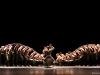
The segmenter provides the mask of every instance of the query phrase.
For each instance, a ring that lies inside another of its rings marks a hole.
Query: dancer
[[[55,49],[52,45],[51,43],[49,46],[44,46],[43,53],[45,54],[44,65],[48,67],[51,65],[53,65],[54,61],[55,61],[53,57],[51,55],[52,51]]]

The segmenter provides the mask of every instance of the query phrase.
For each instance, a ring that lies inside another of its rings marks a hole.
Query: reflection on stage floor
[[[1,65],[0,70],[0,75],[96,75],[100,74],[100,66],[90,66],[92,67],[86,66],[73,66],[59,67],[61,66],[57,67],[57,66],[51,68],[39,67],[2,67]]]

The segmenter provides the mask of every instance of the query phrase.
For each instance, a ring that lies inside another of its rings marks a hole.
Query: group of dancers
[[[70,52],[64,54],[61,52],[56,54],[57,59],[56,60],[56,64],[60,65],[69,66],[81,65],[82,66],[87,66],[87,65],[91,66],[95,65],[93,66],[100,65],[100,44],[86,44],[88,45],[84,45],[78,48],[72,52],[68,51]]]
[[[0,51],[0,66],[45,66],[43,65],[48,66],[52,65],[63,66],[69,66],[82,65],[86,66],[87,65],[93,66],[91,65],[99,65],[100,63],[100,44],[90,44],[84,45],[80,47],[73,51],[74,52],[69,51],[64,54],[61,52],[54,54],[56,55],[56,59],[53,58],[51,54],[52,54],[52,51],[56,48],[51,44],[48,45],[50,46],[44,46],[43,50],[41,54],[37,52],[37,51],[32,48],[28,46],[22,45],[24,44],[16,43],[11,43],[13,44],[4,45],[6,46],[1,46]]]
[[[4,45],[6,46],[1,46],[0,51],[0,65],[3,66],[30,66],[28,65],[34,66],[45,65],[46,63],[45,64],[46,58],[52,58],[50,59],[54,60],[52,56],[51,55],[51,54],[54,49],[54,48],[51,43],[49,46],[44,46],[43,52],[41,54],[39,53],[35,50],[34,49],[19,43],[11,43],[13,44]]]

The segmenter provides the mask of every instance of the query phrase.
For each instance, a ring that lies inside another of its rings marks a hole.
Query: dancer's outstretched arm
[[[49,50],[53,51],[55,49],[54,45],[53,47],[51,43],[49,46]]]

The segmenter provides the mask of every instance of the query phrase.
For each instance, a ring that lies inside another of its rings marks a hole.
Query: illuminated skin
[[[48,51],[48,48],[45,46],[44,45],[43,53],[45,53],[45,51]]]
[[[78,58],[75,50],[73,53],[74,57],[72,58],[77,59]]]
[[[69,57],[70,55],[70,59],[72,59],[73,60],[75,56],[74,57],[73,53],[70,53]]]
[[[57,60],[56,58],[56,63],[61,63],[63,59],[63,57],[59,54],[58,53],[56,54]]]
[[[43,53],[44,54],[39,54],[31,48],[27,46],[23,45],[19,43],[12,43],[14,44],[9,44],[1,47],[0,49],[1,53],[2,54],[6,53],[6,55],[9,55],[9,51],[13,49],[12,48],[13,46],[15,52],[16,50],[21,52],[21,54],[22,54],[30,59],[33,59],[35,56],[37,60],[43,60],[45,55],[45,52],[48,51],[53,51],[55,49],[52,45],[51,43],[49,46],[44,46]],[[68,53],[70,54],[66,53],[65,55],[63,54],[58,55],[60,54],[56,54],[57,59],[55,60],[58,61],[63,60],[67,60],[78,59],[79,57],[83,55],[84,52],[88,54],[88,53],[92,54],[90,53],[95,54],[97,54],[97,52],[100,52],[100,44],[89,44],[81,46],[80,47],[76,49],[72,52]],[[51,53],[48,54],[51,55]],[[32,50],[32,54],[31,52]],[[26,51],[26,55],[25,53]],[[78,58],[77,57],[78,55]]]
[[[35,59],[36,57],[35,53],[36,54],[38,53],[35,51],[31,53],[29,57],[31,59]]]
[[[98,48],[98,52],[100,52],[100,45],[98,44],[97,43]]]
[[[51,51],[55,49],[52,45],[51,43],[49,46],[46,46],[50,48],[48,49],[51,50]]]
[[[40,55],[39,53],[38,53],[34,56],[36,60],[38,60]]]
[[[62,52],[60,55],[62,60],[64,60],[66,58],[64,54]]]
[[[28,47],[26,46],[22,49],[22,53],[23,52],[27,51]]]
[[[38,60],[44,60],[44,54],[40,54],[38,58]]]
[[[30,54],[32,55],[29,56],[30,59],[33,59],[34,55],[34,52]]]
[[[23,48],[23,46],[20,46],[18,49],[18,51],[21,51]]]
[[[52,51],[55,49],[52,45],[51,43],[49,46],[44,46],[44,48],[42,52],[47,56],[47,55],[51,55]]]
[[[92,45],[91,47],[94,49],[94,54],[96,54],[97,53],[96,48],[96,47]]]

